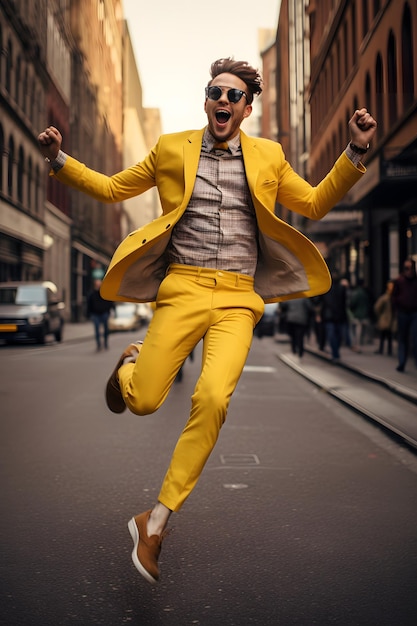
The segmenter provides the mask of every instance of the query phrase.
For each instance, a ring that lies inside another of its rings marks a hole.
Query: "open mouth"
[[[231,113],[226,110],[217,110],[215,114],[216,120],[219,124],[223,124],[227,123],[231,116]]]

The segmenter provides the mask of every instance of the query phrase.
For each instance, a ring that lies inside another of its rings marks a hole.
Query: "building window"
[[[28,162],[27,183],[27,202],[28,210],[31,211],[33,207],[32,206],[32,199],[33,171],[32,160],[30,156]]]
[[[9,140],[9,145],[8,150],[9,148],[8,159],[8,167],[7,184],[8,194],[11,199],[13,195],[13,177],[14,171],[13,173],[14,165],[14,142],[11,136]]]
[[[354,1],[351,8],[352,14],[352,65],[355,65],[357,60],[357,37],[356,14],[356,5]]]
[[[36,166],[35,173],[35,207],[34,205],[35,214],[38,215],[40,214],[40,195],[42,186],[41,183],[41,178],[39,166]]]
[[[26,66],[25,68],[22,87],[22,108],[25,114],[26,112],[27,114],[26,103],[27,105],[28,84],[28,70]]]
[[[344,148],[344,137],[343,126],[342,122],[339,122],[338,129],[338,143],[339,141],[338,149],[339,154]]]
[[[381,139],[383,135],[384,120],[383,91],[383,68],[381,56],[382,55],[378,54],[376,63],[375,78],[376,107],[376,118],[378,122],[377,133]]]
[[[414,67],[412,23],[412,18],[410,8],[407,2],[404,9],[402,24],[402,42],[401,40],[402,54],[401,65],[402,73],[403,111],[407,110],[413,103],[414,93]]]
[[[0,124],[0,192],[4,191],[3,190],[3,162],[5,154],[4,138],[4,134],[2,126]]]
[[[369,74],[367,71],[365,82],[365,105],[369,112],[373,110],[372,102],[371,87],[371,79]]]
[[[362,16],[363,34],[363,38],[365,38],[367,34],[369,29],[368,8],[368,0],[363,0],[362,3]]]
[[[16,66],[15,81],[15,98],[16,104],[20,105],[20,97],[21,75],[21,60],[20,55],[17,60]]]
[[[346,78],[348,74],[349,70],[349,63],[348,42],[349,36],[348,29],[348,25],[346,19],[343,25],[343,69],[344,71],[342,83]]]
[[[10,40],[9,39],[6,55],[6,65],[5,84],[6,90],[10,95],[11,87],[11,82],[12,60],[12,44]]]
[[[340,41],[338,38],[336,46],[336,87],[337,93],[339,93],[341,85],[341,58],[340,45]]]
[[[33,121],[31,122],[36,123],[35,120],[34,114],[35,106],[36,95],[35,82],[35,78],[34,76],[31,82],[30,92],[29,111],[29,118]]]
[[[3,33],[1,23],[0,26],[0,84],[2,84],[3,74],[3,60],[5,52],[3,48]]]
[[[396,123],[397,119],[397,79],[396,56],[396,45],[395,38],[391,30],[389,37],[388,44],[387,64],[388,64],[387,70],[388,82],[388,115],[390,126]]]
[[[19,203],[23,204],[23,189],[24,167],[24,152],[22,147],[19,147],[18,167],[17,172],[17,197]]]

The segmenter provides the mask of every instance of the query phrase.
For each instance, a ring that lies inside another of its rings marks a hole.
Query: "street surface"
[[[0,624],[10,626],[124,625],[143,626],[295,626],[409,626],[417,624],[417,455],[297,374],[277,358],[277,344],[270,338],[256,339],[230,407],[228,419],[197,487],[179,513],[170,518],[171,533],[164,542],[160,560],[161,580],[154,588],[140,576],[129,559],[132,546],[126,525],[130,517],[153,506],[171,453],[187,415],[200,357],[199,347],[194,362],[185,362],[183,382],[175,384],[165,405],[154,416],[113,415],[105,408],[103,387],[121,351],[136,335],[111,335],[109,352],[95,353],[93,339],[43,346],[0,346],[1,454],[1,591]]]

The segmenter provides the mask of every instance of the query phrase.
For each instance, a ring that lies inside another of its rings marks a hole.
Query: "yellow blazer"
[[[277,202],[306,217],[315,220],[322,218],[347,192],[366,170],[362,164],[356,168],[343,152],[330,172],[315,188],[294,172],[286,160],[280,144],[266,139],[249,137],[241,130],[241,144],[248,185],[254,204],[259,232],[258,239],[258,260],[255,278],[255,290],[267,303],[301,297],[309,297],[327,292],[331,284],[328,268],[320,253],[310,240],[275,215],[274,210]],[[139,194],[156,185],[158,189],[163,212],[161,216],[127,236],[116,249],[102,284],[101,291],[103,298],[115,301],[153,301],[166,271],[164,252],[170,239],[173,228],[185,211],[193,190],[196,177],[204,129],[196,131],[187,131],[161,136],[158,142],[143,161],[111,177],[95,172],[71,157],[55,175],[59,180],[84,192],[103,202],[118,202]]]

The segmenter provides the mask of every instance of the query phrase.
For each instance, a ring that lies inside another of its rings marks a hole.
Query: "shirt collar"
[[[215,143],[217,142],[211,133],[207,125],[203,137],[203,146],[206,151],[210,152],[213,148]],[[240,133],[238,133],[235,137],[227,141],[229,149],[233,155],[241,154]]]

